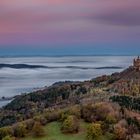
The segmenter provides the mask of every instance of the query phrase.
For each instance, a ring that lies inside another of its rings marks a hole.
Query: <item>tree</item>
[[[106,116],[106,121],[105,119],[106,123],[111,124],[113,124],[117,122],[117,119],[111,114],[110,114]]]
[[[0,140],[7,136],[12,134],[12,131],[10,127],[2,127],[4,128],[0,128]]]
[[[78,132],[79,128],[79,124],[78,120],[75,116],[71,115],[67,117],[62,124],[62,129],[61,127],[62,131],[62,132],[67,133],[74,133]]]
[[[134,97],[135,96],[139,94],[139,88],[135,83],[132,87],[132,92]]]
[[[3,140],[17,140],[13,137],[7,136],[2,139]]]
[[[77,118],[81,118],[81,110],[80,106],[76,105],[69,108],[69,114],[72,115],[76,116]]]
[[[53,111],[49,111],[45,112],[45,115],[44,116],[47,122],[49,122],[58,121],[61,117],[61,110],[57,110]]]
[[[30,119],[26,121],[25,122],[27,131],[31,131],[33,129],[34,121],[35,123],[34,119]]]
[[[24,123],[20,123],[16,125],[14,129],[14,136],[17,137],[24,137],[25,136],[27,132],[26,129],[26,125]]]
[[[45,131],[44,130],[43,125],[41,125],[41,123],[36,121],[34,124],[33,128],[32,132],[33,130],[33,135],[36,137],[40,137],[45,135]]]
[[[127,131],[125,127],[123,127],[119,124],[117,124],[114,129],[114,133],[116,137],[117,140],[125,140],[126,139],[126,135]]]
[[[41,125],[46,125],[47,121],[47,120],[44,116],[40,115],[35,117],[34,116],[34,121],[37,121],[41,123]]]
[[[98,138],[98,137],[102,135],[102,133],[101,124],[97,123],[94,123],[90,124],[87,130],[87,139],[90,140],[94,140]]]
[[[94,106],[91,104],[86,105],[82,106],[82,112],[81,110],[82,114],[82,118],[87,122],[92,122],[96,120],[95,111]]]

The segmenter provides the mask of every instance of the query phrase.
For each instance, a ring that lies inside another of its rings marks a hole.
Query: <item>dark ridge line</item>
[[[0,68],[7,68],[20,69],[27,68],[31,69],[38,68],[46,68],[46,66],[39,65],[35,65],[21,64],[0,64]]]
[[[53,69],[64,68],[79,69],[85,69],[83,70],[90,69],[122,69],[123,67],[116,66],[112,66],[98,67],[88,67],[74,66],[64,66],[60,67],[62,66],[54,67],[56,66],[51,66],[37,65],[22,64],[0,64],[0,69],[5,68],[21,69],[31,69],[44,68]]]

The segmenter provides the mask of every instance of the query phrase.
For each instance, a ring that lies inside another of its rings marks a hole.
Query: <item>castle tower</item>
[[[134,59],[133,62],[133,66],[136,71],[140,71],[140,57],[138,55],[137,59]]]

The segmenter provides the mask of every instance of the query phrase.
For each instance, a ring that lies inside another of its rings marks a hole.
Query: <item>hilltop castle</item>
[[[134,59],[133,62],[133,66],[136,71],[140,71],[140,57],[138,55],[137,59]]]
[[[116,74],[116,78],[118,75],[119,79],[118,77],[119,80],[117,80],[111,85],[112,87],[111,86],[112,91],[117,92],[115,93],[120,93],[126,95],[124,94],[135,96],[139,96],[140,98],[140,56],[139,56],[133,60],[133,65],[123,71],[119,73],[119,75]]]

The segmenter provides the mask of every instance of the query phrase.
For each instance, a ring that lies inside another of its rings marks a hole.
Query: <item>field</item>
[[[34,138],[30,136],[27,137],[22,139],[23,140],[86,140],[86,129],[88,125],[88,124],[82,121],[81,122],[80,124],[81,128],[78,134],[65,134],[61,133],[60,126],[61,128],[61,124],[58,122],[54,122],[50,123],[47,125],[45,127],[46,136],[45,136],[41,138]],[[100,140],[112,140],[108,137],[110,136],[103,136],[98,139]]]

